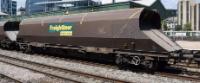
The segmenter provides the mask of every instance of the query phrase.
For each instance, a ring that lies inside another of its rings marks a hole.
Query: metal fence
[[[170,37],[174,40],[187,40],[200,41],[200,31],[164,31],[165,34]]]

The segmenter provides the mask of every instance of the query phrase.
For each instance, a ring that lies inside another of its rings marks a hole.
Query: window
[[[181,15],[180,13],[181,17],[180,15],[180,20],[181,22],[180,23],[182,26],[183,22],[182,24],[183,16],[183,2],[181,0],[180,5],[180,11]]]
[[[194,30],[197,30],[196,22],[196,18],[197,14],[196,16],[197,11],[196,7],[197,8],[195,4],[194,9]]]
[[[199,18],[198,20],[199,24],[198,22],[199,27],[198,25],[198,30],[200,30],[200,13],[199,15],[200,11],[200,3],[199,5],[199,10],[198,14],[197,14]]]
[[[188,1],[186,1],[186,14],[187,12],[186,17],[186,22],[189,23],[190,11],[190,2]]]

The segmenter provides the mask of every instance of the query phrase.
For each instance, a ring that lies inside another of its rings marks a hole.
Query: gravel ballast
[[[4,76],[5,75],[0,74],[0,83],[18,83],[14,80],[9,78]]]
[[[87,73],[94,74],[92,75],[97,75],[105,77],[114,78],[122,80],[126,80],[130,82],[139,83],[196,83],[198,82],[191,81],[187,81],[183,79],[182,80],[178,79],[176,79],[164,77],[152,75],[139,73],[136,73],[128,71],[119,70],[115,69],[111,69],[100,67],[96,67],[79,63],[71,62],[67,62],[63,60],[61,60],[50,58],[45,58],[40,56],[24,54],[23,53],[7,51],[3,50],[0,50],[0,54],[4,55],[18,58],[22,59],[36,62],[40,63],[54,66],[68,69],[77,71],[81,71]],[[38,77],[40,77],[39,75]]]
[[[66,81],[52,77],[47,76],[43,74],[38,73],[25,69],[21,68],[11,65],[3,63],[0,62],[0,73],[4,75],[6,75],[15,79],[23,83],[66,83],[66,82]],[[0,80],[0,83],[9,83],[11,82],[6,82],[10,80]],[[10,83],[14,83],[16,82],[12,82]],[[67,82],[67,83],[71,83],[69,82]]]

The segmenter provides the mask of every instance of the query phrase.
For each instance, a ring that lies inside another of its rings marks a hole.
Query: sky
[[[176,9],[177,8],[177,4],[178,0],[161,0],[165,5],[167,8],[172,9]],[[18,8],[23,7],[25,7],[25,1],[27,0],[13,0],[18,2]],[[111,0],[101,0],[103,4],[110,3],[113,1]],[[130,0],[115,0],[118,2],[128,1]],[[197,0],[195,1],[200,2],[200,0]],[[147,1],[148,1],[149,0],[147,0]]]

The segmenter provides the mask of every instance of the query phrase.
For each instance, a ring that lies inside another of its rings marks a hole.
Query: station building
[[[26,3],[26,13],[29,15],[36,13],[43,12],[53,11],[57,11],[65,9],[71,9],[73,10],[80,9],[81,12],[81,8],[87,7],[90,6],[101,6],[102,8],[102,5],[101,0],[69,0],[27,0]],[[177,15],[177,11],[174,9],[169,9],[165,8],[164,4],[159,0],[148,0],[148,1],[148,3],[145,3],[147,0],[141,0],[131,1],[115,3],[116,1],[117,0],[112,0],[114,5],[111,6],[115,6],[115,4],[119,4],[124,5],[123,8],[124,7],[130,6],[129,7],[133,8],[142,7],[148,8],[156,11],[159,12],[162,18],[162,19],[166,19],[166,18],[175,16]],[[108,10],[111,5],[112,4],[107,4]],[[105,7],[107,6],[105,4],[105,6],[103,5]],[[128,3],[130,3],[131,4],[126,4]],[[118,6],[120,5],[116,5]],[[124,6],[126,5],[128,6]],[[105,9],[107,8],[103,8]]]
[[[161,16],[162,20],[167,19],[165,18],[173,17],[177,15],[177,10],[175,9],[170,9],[166,7],[165,8],[165,3],[162,3],[161,0],[135,0],[137,1],[132,1],[133,3],[133,7],[135,8],[140,7],[144,7],[150,9],[151,9],[158,12]]]
[[[178,23],[180,26],[181,24],[183,28],[185,24],[191,24],[191,29],[194,31],[200,31],[200,13],[199,15],[200,11],[200,3],[197,3],[193,0],[179,0],[178,7],[178,14],[179,12],[178,17]]]
[[[1,15],[5,15],[14,16],[17,14],[17,2],[16,1],[8,0],[0,0],[0,9]]]
[[[96,5],[100,5],[101,3],[100,1],[86,0],[27,0],[26,3],[26,14],[30,15],[35,13],[46,12],[52,11],[56,11],[72,8],[77,8],[91,6]]]
[[[191,14],[191,20],[192,30],[196,31],[200,31],[200,4],[198,3],[194,4],[192,6],[192,14],[191,12],[192,16]]]

